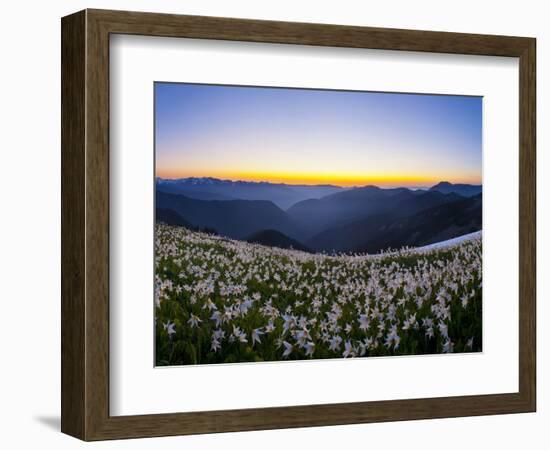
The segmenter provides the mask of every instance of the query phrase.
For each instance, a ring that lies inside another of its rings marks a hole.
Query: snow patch
[[[451,247],[473,239],[481,238],[482,234],[482,230],[464,235],[447,240],[431,244],[413,249],[413,251],[418,252],[422,252]]]

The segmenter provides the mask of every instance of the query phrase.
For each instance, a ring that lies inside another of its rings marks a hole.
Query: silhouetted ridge
[[[276,230],[270,229],[268,230],[263,230],[252,235],[247,238],[246,241],[251,243],[255,243],[278,248],[299,250],[307,252],[312,252],[309,248],[296,240],[291,238]]]

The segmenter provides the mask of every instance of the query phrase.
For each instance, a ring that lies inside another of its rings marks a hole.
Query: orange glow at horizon
[[[481,179],[476,175],[465,175],[461,173],[449,173],[436,175],[426,174],[382,173],[309,173],[289,172],[285,173],[269,172],[233,172],[216,170],[190,173],[183,170],[171,169],[157,170],[156,176],[167,179],[171,179],[195,177],[208,177],[236,181],[246,181],[310,185],[329,184],[343,187],[362,186],[366,185],[411,187],[430,186],[442,181],[454,183],[481,184]]]

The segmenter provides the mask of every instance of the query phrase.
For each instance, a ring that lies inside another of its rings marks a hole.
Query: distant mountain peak
[[[433,186],[428,190],[432,191],[436,191],[445,194],[449,194],[453,193],[465,197],[471,197],[480,194],[482,191],[482,186],[478,185],[459,183],[454,184],[447,181],[443,181]]]
[[[453,183],[446,181],[441,181],[430,188],[432,189],[438,187],[443,187],[462,186],[466,186],[479,187],[480,185],[464,183]]]

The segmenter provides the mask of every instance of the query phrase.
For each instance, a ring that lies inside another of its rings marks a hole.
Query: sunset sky
[[[208,177],[237,180],[282,182],[292,184],[332,184],[344,186],[364,185],[426,187],[441,181],[481,184],[482,162],[482,98],[478,97],[382,93],[165,83],[155,83],[155,142],[156,176],[165,178]]]

